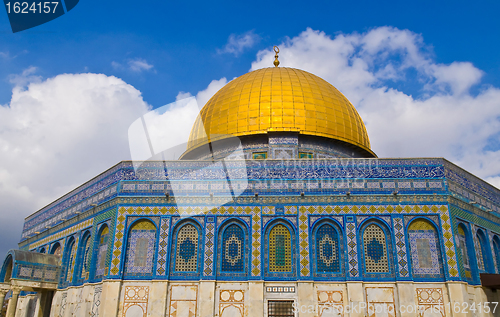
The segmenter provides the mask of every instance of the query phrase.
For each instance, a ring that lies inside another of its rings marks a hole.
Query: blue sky
[[[281,1],[268,2],[108,1],[82,0],[73,10],[57,19],[32,29],[12,34],[6,12],[0,13],[0,230],[4,233],[0,242],[0,254],[17,245],[21,232],[23,218],[120,161],[130,159],[126,130],[132,122],[146,111],[163,106],[189,94],[197,97],[201,105],[229,80],[251,70],[272,65],[272,45],[280,45],[282,65],[304,69],[325,79],[341,90],[359,111],[367,126],[373,150],[381,157],[444,157],[500,188],[500,29],[497,15],[500,10],[499,1],[356,1]],[[171,120],[171,135],[187,135],[193,118],[190,109],[175,109],[169,115],[192,119]]]

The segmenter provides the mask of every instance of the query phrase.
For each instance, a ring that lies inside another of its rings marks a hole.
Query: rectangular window
[[[432,268],[432,257],[430,249],[430,244],[429,239],[425,239],[419,238],[421,239],[416,239],[417,250],[418,260],[418,264],[420,268]]]
[[[295,316],[294,312],[293,307],[294,300],[290,301],[268,301],[268,317],[293,317]]]
[[[311,159],[313,158],[313,153],[307,152],[299,152],[299,158],[302,159],[302,158]]]
[[[255,159],[266,159],[267,157],[267,152],[255,152],[253,153],[252,154],[252,158]]]
[[[99,251],[98,264],[98,268],[99,270],[103,270],[105,266],[106,257],[107,249],[107,245],[104,245],[100,247]]]
[[[142,267],[146,266],[147,259],[147,255],[149,240],[148,238],[138,238],[136,244],[135,254],[134,261],[134,266],[137,267]]]

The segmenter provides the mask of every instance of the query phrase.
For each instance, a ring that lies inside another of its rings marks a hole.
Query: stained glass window
[[[427,278],[431,278],[442,277],[442,265],[439,241],[436,229],[427,220],[415,220],[410,225],[408,229],[408,236],[410,245],[412,266],[412,270],[414,277]]]
[[[223,272],[244,272],[245,254],[245,236],[243,231],[237,224],[232,224],[225,229],[223,235],[221,249],[221,268]]]
[[[289,231],[287,227],[281,224],[279,224],[271,229],[269,236],[269,272],[291,272],[291,236]]]
[[[152,273],[155,248],[156,238],[156,228],[154,224],[148,220],[140,220],[133,225],[130,230],[129,233],[127,248],[127,253],[125,267],[125,274],[129,276],[138,276],[151,275]]]
[[[365,260],[365,269],[367,273],[388,273],[389,269],[388,258],[387,254],[386,237],[384,231],[379,226],[374,224],[370,224],[365,228],[363,235],[364,252]]]
[[[101,277],[105,275],[106,258],[107,254],[109,235],[109,229],[107,225],[104,225],[102,229],[101,227],[101,232],[99,238],[98,250],[96,266],[96,277]]]
[[[180,229],[177,236],[177,247],[176,254],[175,271],[186,272],[197,272],[198,256],[198,247],[199,233],[196,227],[191,224],[187,224]]]
[[[327,224],[323,224],[316,232],[315,240],[316,244],[316,255],[317,271],[321,273],[335,273],[340,272],[340,259],[339,244],[338,233],[332,225]]]

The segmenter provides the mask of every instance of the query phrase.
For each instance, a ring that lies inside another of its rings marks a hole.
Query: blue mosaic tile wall
[[[443,159],[315,159],[313,160],[282,160],[247,161],[245,170],[241,168],[241,164],[227,162],[226,166],[234,177],[248,178],[250,185],[246,194],[253,195],[255,189],[276,193],[296,194],[304,191],[322,193],[347,191],[365,193],[385,193],[395,191],[402,193],[447,191],[447,186],[466,199],[474,200],[486,209],[500,214],[500,192],[495,188]],[[122,162],[104,173],[27,218],[23,230],[22,241],[38,232],[44,232],[47,226],[52,226],[92,208],[92,204],[102,203],[122,194],[156,195],[177,185],[174,182],[188,179],[198,182],[175,193],[210,192],[217,192],[217,186],[211,188],[210,183],[225,180],[226,175],[222,170],[210,167],[211,162],[168,162],[168,171],[166,171],[164,162],[144,162],[142,170],[134,171],[132,162]],[[166,183],[166,173],[172,182]],[[442,180],[450,180],[448,184]],[[277,187],[271,185],[279,183]]]
[[[139,277],[148,276],[152,275],[153,269],[153,263],[155,255],[156,230],[131,230],[129,237],[128,236],[127,255],[125,265],[125,276],[132,277],[132,276]]]
[[[443,278],[442,267],[441,253],[439,249],[439,245],[436,232],[435,230],[411,230],[408,234],[410,245],[412,264],[412,273],[415,278]]]
[[[341,269],[340,262],[341,254],[339,246],[339,242],[338,233],[332,225],[328,224],[322,224],[316,232],[315,242],[316,264],[316,269],[318,273],[340,273]]]
[[[239,273],[244,272],[245,254],[245,235],[242,229],[236,224],[232,224],[225,229],[223,235],[221,249],[221,272],[235,272]]]

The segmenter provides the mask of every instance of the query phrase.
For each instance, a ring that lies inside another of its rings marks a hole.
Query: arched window
[[[220,268],[222,272],[243,273],[245,270],[245,250],[246,252],[245,234],[244,230],[237,224],[233,223],[225,227],[223,231],[221,231],[220,248],[220,258],[221,264]]]
[[[482,230],[478,230],[476,234],[477,244],[478,242],[477,251],[477,255],[478,259],[477,260],[479,272],[482,273],[490,272],[491,271],[489,263],[489,256],[488,243],[486,239],[486,237],[483,231]]]
[[[91,238],[90,232],[86,232],[83,237],[80,244],[80,248],[78,252],[78,262],[77,279],[80,281],[84,281],[82,280],[88,279],[87,273],[89,272],[88,267],[89,263],[88,265],[90,246],[90,236]]]
[[[500,239],[495,235],[493,239],[493,247],[495,255],[496,264],[497,268],[497,273],[500,273]]]
[[[269,272],[291,272],[292,270],[291,240],[291,235],[289,229],[285,225],[281,224],[277,224],[270,230],[268,238],[269,252]]]
[[[42,247],[39,251],[39,253],[46,253],[46,251],[45,247]]]
[[[372,222],[365,226],[362,234],[363,244],[364,266],[364,273],[366,277],[378,278],[381,277],[388,277],[391,272],[390,267],[390,254],[388,253],[391,248],[390,240],[388,241],[385,231],[380,225]]]
[[[189,223],[181,227],[177,234],[177,238],[175,258],[175,271],[180,272],[197,272],[198,268],[199,237],[199,232],[197,228],[192,224]]]
[[[442,260],[439,241],[436,229],[431,223],[426,220],[420,219],[412,222],[408,228],[408,239],[410,244],[412,271],[414,278],[443,278],[443,273]]]
[[[104,225],[100,228],[100,232],[98,240],[97,249],[96,267],[95,278],[101,278],[106,274],[105,270],[109,236],[109,229],[107,225]]]
[[[458,231],[457,238],[459,244],[459,248],[458,248],[461,255],[462,260],[462,264],[463,266],[466,279],[472,279],[472,274],[469,255],[467,249],[467,245],[466,232],[463,225],[459,223],[457,233]]]
[[[145,276],[152,275],[153,269],[154,258],[156,238],[156,227],[150,220],[139,220],[133,224],[129,231],[127,246],[125,268],[125,276]]]
[[[59,263],[61,263],[61,258],[62,248],[59,242],[57,242],[51,246],[49,253],[54,255],[58,257],[59,259]]]
[[[64,278],[64,282],[71,283],[72,283],[73,279],[75,263],[76,262],[77,246],[73,237],[71,237],[67,245],[66,246],[66,262],[65,260],[66,268],[66,273]]]
[[[319,226],[315,232],[314,244],[314,250],[316,262],[316,272],[320,274],[328,274],[341,273],[341,252],[339,236],[338,232],[334,226],[328,223],[324,223],[319,225]]]

